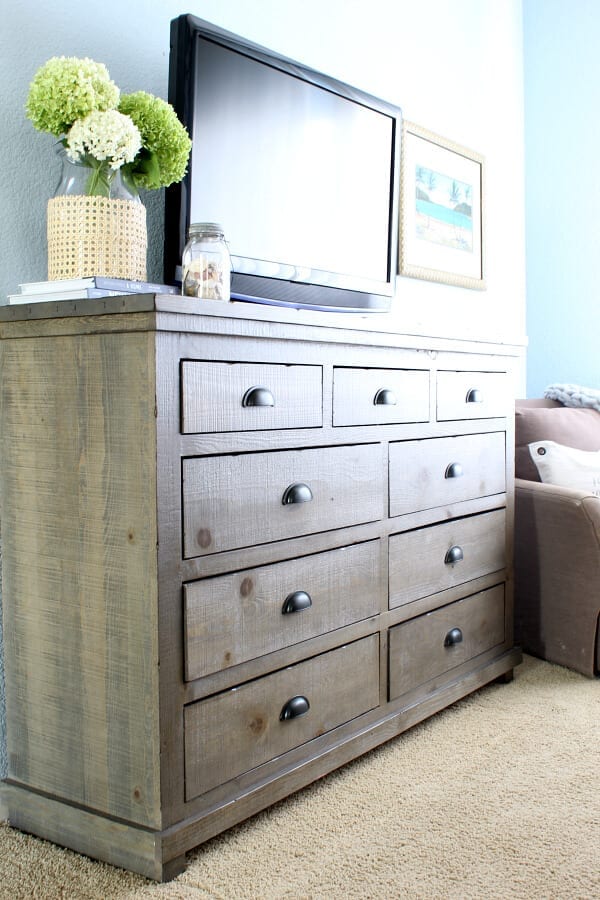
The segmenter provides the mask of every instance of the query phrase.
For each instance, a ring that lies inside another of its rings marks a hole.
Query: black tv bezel
[[[338,311],[383,312],[389,310],[395,291],[398,254],[398,217],[402,113],[398,107],[256,44],[187,13],[171,21],[171,37],[168,99],[191,135],[193,128],[195,54],[198,35],[236,51],[387,115],[392,119],[392,157],[390,161],[391,184],[388,228],[387,279],[376,291],[329,286],[303,281],[274,278],[263,275],[232,272],[231,297],[235,299],[295,307]],[[191,164],[184,179],[166,190],[165,213],[164,278],[166,283],[173,283],[179,268],[190,222]]]

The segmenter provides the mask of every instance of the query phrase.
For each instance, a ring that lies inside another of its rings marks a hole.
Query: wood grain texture
[[[381,541],[372,541],[319,554],[186,584],[184,590],[186,678],[192,680],[357,622],[379,612],[384,591],[380,559]],[[310,607],[284,614],[282,610],[286,599],[299,590],[310,597]]]
[[[9,774],[14,780],[99,810],[148,825],[160,823],[157,696],[156,497],[153,345],[146,334],[122,336],[72,337],[3,342],[1,359],[2,421],[1,439],[3,515],[4,617]]]
[[[505,432],[493,432],[473,435],[442,438],[420,441],[393,442],[389,448],[390,470],[390,516],[398,516],[420,510],[445,506],[474,498],[502,493],[506,487],[505,468]],[[448,466],[459,463],[462,473],[457,477],[448,477]]]
[[[454,668],[494,647],[504,645],[505,635],[504,587],[500,585],[486,591],[470,596],[399,625],[390,630],[389,652],[390,656],[389,695],[392,700],[433,679],[443,676]],[[452,646],[446,646],[446,638],[449,632],[457,627],[462,633],[461,641]]]
[[[458,679],[449,681],[416,703],[404,707],[396,701],[381,712],[375,711],[317,740],[326,742],[314,756],[288,761],[285,756],[280,767],[266,778],[256,782],[232,803],[229,798],[208,804],[197,813],[189,815],[161,833],[138,832],[120,824],[5,783],[0,786],[0,811],[24,831],[34,833],[89,855],[157,880],[167,880],[181,872],[185,852],[307,785],[331,771],[404,732],[419,722],[510,671],[522,661],[520,651],[513,649],[483,662]]]
[[[430,417],[429,390],[430,374],[428,370],[422,371],[336,367],[334,371],[333,398],[333,425],[338,426],[428,422]],[[389,391],[393,396],[389,398],[392,402],[379,404],[375,402],[377,393],[384,390]]]
[[[107,298],[106,306],[61,304],[0,315],[2,367],[2,491],[8,525],[5,611],[13,645],[7,653],[11,774],[9,817],[34,832],[159,879],[177,873],[185,851],[518,665],[511,629],[510,545],[502,549],[502,525],[480,527],[491,511],[506,505],[506,540],[512,540],[512,502],[510,378],[520,348],[397,334],[389,320],[369,320],[239,304],[190,305],[184,297]],[[281,741],[280,705],[304,686],[314,699],[293,740]],[[463,544],[475,566],[442,579],[436,554],[445,537]],[[430,644],[449,610],[466,635],[451,659]],[[503,402],[451,406],[465,385],[497,387]],[[297,588],[313,595],[313,606],[281,628],[281,603]],[[274,408],[239,407],[248,378],[274,391]],[[310,483],[312,502],[283,507],[282,491],[295,480]],[[413,569],[405,569],[401,539],[420,528]],[[371,393],[380,387],[397,391],[401,404],[375,409]],[[448,484],[444,470],[454,460],[463,463],[464,475]],[[432,594],[406,602],[413,585]],[[67,809],[63,832],[49,820]],[[388,700],[388,677],[401,694]],[[457,532],[471,518],[475,532]]]
[[[418,698],[418,702],[405,706],[399,701],[361,717],[346,728],[341,727],[323,739],[327,742],[314,756],[280,760],[280,766],[275,772],[251,785],[232,803],[227,799],[203,806],[186,820],[166,831],[164,835],[165,855],[181,854],[305,786],[333,770],[396,736],[499,677],[511,668],[520,664],[522,656],[520,650],[514,647],[472,667],[457,680],[449,679],[436,690]]]
[[[0,790],[11,825],[27,833],[33,833],[45,839],[74,850],[85,855],[131,870],[151,879],[162,880],[164,870],[160,836],[144,828],[117,821],[59,801],[12,784],[3,783]]]
[[[284,450],[278,452],[183,460],[184,556],[192,557],[355,524],[381,519],[384,514],[384,485],[382,481],[382,445],[372,444],[318,449]],[[312,499],[306,502],[284,504],[283,497],[286,489],[299,482],[310,487]]]
[[[182,428],[183,433],[203,433],[321,427],[323,423],[322,370],[320,366],[255,364],[212,361],[208,362],[185,360],[181,364]],[[247,392],[254,387],[262,387],[272,395],[272,406],[244,406],[242,402]]]
[[[437,377],[437,420],[483,419],[509,415],[512,399],[509,393],[510,383],[506,373],[486,372],[439,371]],[[477,391],[480,399],[476,402],[469,402],[468,397],[471,391]]]
[[[372,635],[362,640],[345,646],[187,707],[185,711],[186,778],[186,797],[192,798],[336,727],[379,705],[379,635]],[[300,718],[281,720],[282,709],[290,699],[299,696],[306,698],[311,706]]]
[[[389,604],[392,608],[470,581],[483,575],[504,569],[506,564],[505,509],[493,511],[390,536],[389,563]],[[451,548],[460,548],[461,559],[453,564],[445,559]]]

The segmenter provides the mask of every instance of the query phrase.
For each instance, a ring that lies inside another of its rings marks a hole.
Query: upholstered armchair
[[[525,651],[571,668],[591,677],[600,673],[600,498],[593,491],[542,483],[529,451],[529,444],[543,440],[583,450],[600,450],[600,413],[593,410],[568,408],[554,401],[516,401],[515,512],[515,637]]]

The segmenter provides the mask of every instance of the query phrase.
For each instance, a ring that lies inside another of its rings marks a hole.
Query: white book
[[[75,290],[88,289],[110,290],[120,294],[135,293],[158,293],[179,294],[180,290],[178,287],[151,282],[139,281],[101,276],[90,276],[81,278],[25,283],[19,285],[19,292],[24,295],[35,294],[52,294]]]
[[[25,304],[48,301],[56,301],[74,299],[84,299],[99,298],[122,295],[124,291],[110,290],[103,290],[96,288],[80,288],[80,289],[57,291],[59,292],[18,294],[9,294],[4,305]]]

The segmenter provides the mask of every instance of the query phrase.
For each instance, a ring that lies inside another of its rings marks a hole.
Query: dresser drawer
[[[313,427],[322,427],[322,366],[236,363],[185,360],[181,364],[181,429],[183,433],[205,433]]]
[[[183,460],[184,555],[190,557],[298,536],[381,519],[384,513],[384,486],[382,476],[382,445],[370,444],[187,459]]]
[[[379,635],[371,636],[188,706],[184,709],[186,800],[191,799],[357,717],[379,705]]]
[[[498,585],[391,628],[389,632],[389,693],[391,701],[434,679],[444,678],[456,667],[504,642],[505,630],[504,586]]]
[[[492,433],[391,443],[389,449],[390,487],[390,516],[397,516],[421,510],[430,509],[461,501],[505,492],[506,483],[505,462],[505,432]]]
[[[389,541],[389,607],[393,608],[504,568],[506,563],[505,509],[501,509],[390,536]]]
[[[317,636],[379,613],[383,591],[381,568],[381,541],[376,540],[292,560],[186,584],[184,588],[185,658],[186,680],[192,680]]]
[[[509,413],[509,405],[512,401],[507,373],[440,371],[438,371],[437,376],[437,417],[438,421],[503,417]]]
[[[333,400],[333,426],[341,426],[420,422],[429,422],[429,381],[430,375],[428,371],[336,367],[334,371]]]

